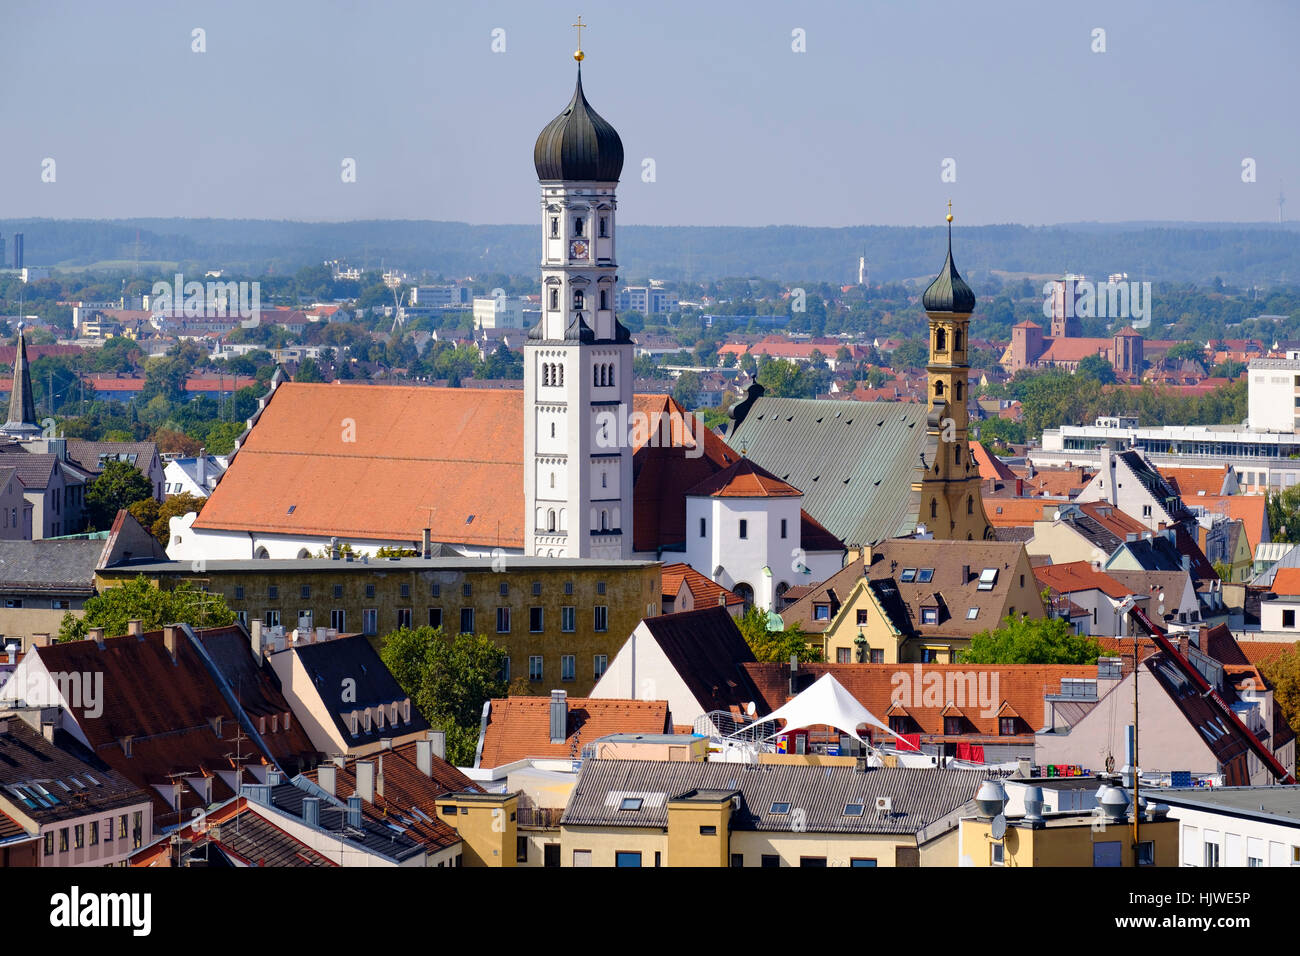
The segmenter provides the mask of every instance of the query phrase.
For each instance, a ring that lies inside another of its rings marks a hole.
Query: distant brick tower
[[[967,395],[969,368],[967,356],[969,321],[975,305],[975,294],[961,277],[953,262],[951,243],[952,215],[950,211],[948,254],[942,270],[923,295],[922,303],[929,319],[930,336],[929,383],[929,410],[926,447],[913,484],[912,500],[917,504],[917,521],[939,539],[962,540],[982,540],[994,537],[981,501],[979,468],[971,453],[968,441]]]
[[[1143,339],[1140,333],[1129,325],[1116,333],[1114,338],[1113,365],[1117,374],[1131,377],[1136,381],[1140,381],[1144,363],[1143,346]]]

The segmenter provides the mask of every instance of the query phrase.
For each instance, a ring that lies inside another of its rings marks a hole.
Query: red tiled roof
[[[1034,568],[1034,575],[1040,583],[1059,593],[1064,594],[1095,589],[1116,600],[1121,600],[1131,594],[1131,590],[1107,573],[1094,569],[1088,561],[1075,561],[1066,563],[1046,565]]]
[[[1030,498],[1008,498],[990,497],[983,502],[987,518],[993,527],[1030,527],[1035,521],[1051,520],[1054,512],[1068,502],[1057,500],[1047,500],[1040,497]]]
[[[1071,337],[1050,339],[1050,345],[1037,361],[1041,364],[1051,362],[1077,362],[1090,355],[1107,354],[1113,349],[1113,338],[1093,338]]]
[[[918,723],[920,734],[944,734],[943,711],[951,704],[960,706],[961,713],[970,723],[971,733],[995,736],[1001,734],[997,713],[1006,703],[1019,715],[1028,715],[1019,729],[1024,734],[1032,734],[1044,708],[1043,695],[1059,692],[1061,679],[1096,677],[1096,665],[819,664],[799,662],[799,672],[809,684],[829,672],[867,709],[882,719],[895,703]],[[789,700],[790,667],[785,663],[751,663],[743,665],[758,689],[769,713]],[[981,692],[981,673],[983,677],[983,692],[992,699],[988,702],[957,698],[956,693]],[[878,730],[873,735],[878,739],[894,739]],[[927,675],[939,675],[941,682],[927,682]],[[975,674],[975,688],[965,682]]]
[[[687,491],[687,495],[702,497],[799,497],[802,492],[747,458],[743,458],[727,468],[711,476]]]
[[[1281,568],[1276,572],[1271,589],[1273,593],[1285,596],[1295,596],[1300,595],[1300,568]]]
[[[1228,465],[1211,468],[1161,466],[1157,469],[1180,495],[1189,506],[1200,502],[1192,500],[1200,496],[1220,496],[1230,470]]]
[[[513,697],[492,700],[482,742],[482,752],[477,765],[489,768],[527,758],[556,757],[565,758],[580,754],[582,746],[602,736],[617,733],[670,733],[668,702],[612,699],[568,698],[568,738],[561,744],[550,743],[550,697]]]
[[[981,479],[994,479],[1013,480],[1017,477],[1014,471],[987,450],[981,442],[970,442],[970,449],[979,466],[980,475]]]
[[[1191,498],[1184,497],[1184,501],[1188,506],[1202,507],[1212,514],[1222,513],[1232,520],[1242,520],[1247,538],[1252,553],[1264,539],[1266,533],[1272,533],[1268,527],[1266,495],[1221,495],[1208,494]]]
[[[744,603],[744,599],[733,592],[717,584],[701,573],[685,563],[676,563],[662,566],[661,576],[662,582],[662,593],[664,600],[675,600],[684,581],[693,598],[694,606],[700,608],[717,605],[721,596],[727,606],[736,606]]]

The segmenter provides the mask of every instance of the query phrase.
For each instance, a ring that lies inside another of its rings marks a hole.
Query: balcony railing
[[[517,824],[519,828],[538,829],[558,829],[565,808],[553,808],[519,807],[517,811]]]

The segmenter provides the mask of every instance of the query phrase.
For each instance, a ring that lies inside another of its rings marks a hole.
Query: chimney
[[[441,759],[445,759],[445,731],[439,730],[429,730],[426,735],[428,740],[431,742],[433,755]]]
[[[321,764],[317,770],[317,780],[318,784],[324,791],[332,796],[336,794],[337,768],[332,764],[327,762]]]
[[[256,664],[260,667],[263,662],[262,621],[256,619],[251,622],[250,629],[250,642],[252,651]]]
[[[431,545],[431,529],[427,527],[422,529],[422,544],[421,557],[427,559],[431,557],[432,546]]]
[[[15,644],[9,644],[6,649],[7,653],[7,663],[12,665],[17,663],[18,646]]]
[[[206,488],[206,479],[207,475],[206,470],[207,459],[206,448],[202,446],[199,451],[196,463],[197,481],[200,488]]]
[[[1023,497],[1023,478],[1017,477],[1015,484],[1015,493],[1016,497]]]
[[[375,798],[375,763],[371,760],[358,760],[355,765],[356,787],[356,793],[360,798],[369,803],[373,803]]]
[[[551,695],[549,712],[550,716],[550,743],[555,744],[563,744],[568,738],[567,726],[568,709],[567,702],[567,693],[563,690],[552,690]]]
[[[142,623],[141,619],[128,620],[128,634],[140,638],[143,634]]]
[[[362,801],[360,797],[354,795],[348,798],[347,805],[347,824],[352,827],[360,830],[362,826]]]
[[[340,549],[337,537],[331,537],[329,547],[330,559],[337,561],[340,557]]]
[[[179,625],[168,625],[163,627],[163,635],[164,645],[169,655],[172,657],[173,661],[177,660],[178,643],[180,627]]]
[[[418,770],[427,777],[432,777],[432,740],[416,740],[416,761]]]
[[[55,725],[53,721],[42,721],[41,726],[41,732],[46,741],[53,745],[54,741]]]
[[[384,771],[384,756],[381,752],[377,761],[377,769],[375,790],[377,799],[384,799],[384,784],[385,780]]]
[[[381,750],[392,750],[393,739],[390,737],[380,738],[380,746]]]
[[[315,827],[319,827],[320,823],[320,798],[308,796],[303,798],[302,804],[303,812],[302,818],[306,824]]]

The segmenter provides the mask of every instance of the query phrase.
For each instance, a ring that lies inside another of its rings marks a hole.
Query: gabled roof
[[[1194,499],[1198,497],[1223,495],[1231,470],[1229,465],[1214,467],[1178,467],[1163,465],[1158,470],[1189,506],[1200,503]]]
[[[92,596],[95,592],[94,576],[104,545],[103,539],[73,539],[0,540],[0,592],[46,592]]]
[[[1280,569],[1276,572],[1270,589],[1275,593],[1282,596],[1300,596],[1300,568],[1293,568],[1289,567]]]
[[[661,576],[662,585],[661,589],[664,600],[675,600],[684,581],[691,594],[696,609],[717,605],[721,601],[727,608],[744,604],[744,599],[733,592],[717,584],[701,573],[685,563],[663,565]]]
[[[981,479],[1000,479],[1013,481],[1017,476],[1013,470],[985,448],[982,442],[973,441],[969,443],[971,451],[978,465]]]
[[[724,607],[716,606],[644,619],[642,624],[660,647],[673,668],[705,711],[729,709],[733,706],[743,707],[756,699],[756,691],[740,665],[756,659],[734,620]]]
[[[1031,527],[1037,521],[1051,520],[1057,511],[1068,502],[1039,497],[1027,498],[1007,498],[990,496],[983,499],[984,509],[989,523],[996,528],[1007,527]]]
[[[581,757],[582,747],[600,737],[620,733],[664,734],[672,732],[667,701],[657,701],[586,698],[566,699],[567,717],[566,740],[554,745],[550,740],[550,697],[512,697],[490,700],[487,721],[481,739],[481,754],[475,766],[491,768],[526,758],[560,758]]]
[[[221,854],[233,865],[277,867],[333,867],[338,865],[288,833],[259,812],[257,806],[243,797],[237,797],[207,813],[201,823],[187,823],[172,833],[170,837],[161,839],[133,854],[130,859],[131,866],[152,867],[172,865],[173,841],[179,839],[182,846],[189,844],[200,859],[206,854],[211,863],[213,854]]]
[[[1122,600],[1131,593],[1129,588],[1106,572],[1094,569],[1088,561],[1075,561],[1066,563],[1046,565],[1034,568],[1035,577],[1043,585],[1061,594],[1067,594],[1080,591],[1097,590],[1116,600]]]
[[[135,464],[147,477],[150,464],[157,455],[157,447],[155,442],[118,442],[88,441],[80,439],[69,438],[66,443],[68,461],[92,475],[97,475],[102,471],[104,463],[110,460],[120,460]]]
[[[339,734],[354,746],[360,746],[394,736],[394,729],[390,723],[382,727],[375,721],[368,732],[361,723],[353,736],[347,717],[354,710],[364,710],[380,705],[386,706],[407,700],[407,696],[365,635],[351,635],[321,642],[289,645],[273,654],[294,654],[321,702],[327,709]],[[410,722],[400,725],[400,735],[427,732],[429,725],[412,701]],[[352,689],[346,701],[338,691],[345,685]]]
[[[814,586],[788,606],[780,615],[787,628],[798,625],[805,633],[816,634],[823,632],[838,612],[842,599],[850,593],[856,583],[863,575],[863,560],[858,558],[824,581]],[[829,616],[820,620],[815,617],[815,606],[824,604],[829,606]]]
[[[1222,514],[1232,520],[1242,520],[1249,545],[1253,553],[1271,534],[1267,514],[1267,500],[1265,495],[1207,495],[1185,498],[1185,503],[1194,508],[1203,508],[1210,514]]]
[[[916,517],[910,487],[926,441],[927,406],[920,404],[795,399],[760,396],[754,399],[746,414],[728,437],[732,446],[745,445],[748,457],[803,492],[803,508],[839,539],[849,544],[871,544],[884,538],[915,531]]]

